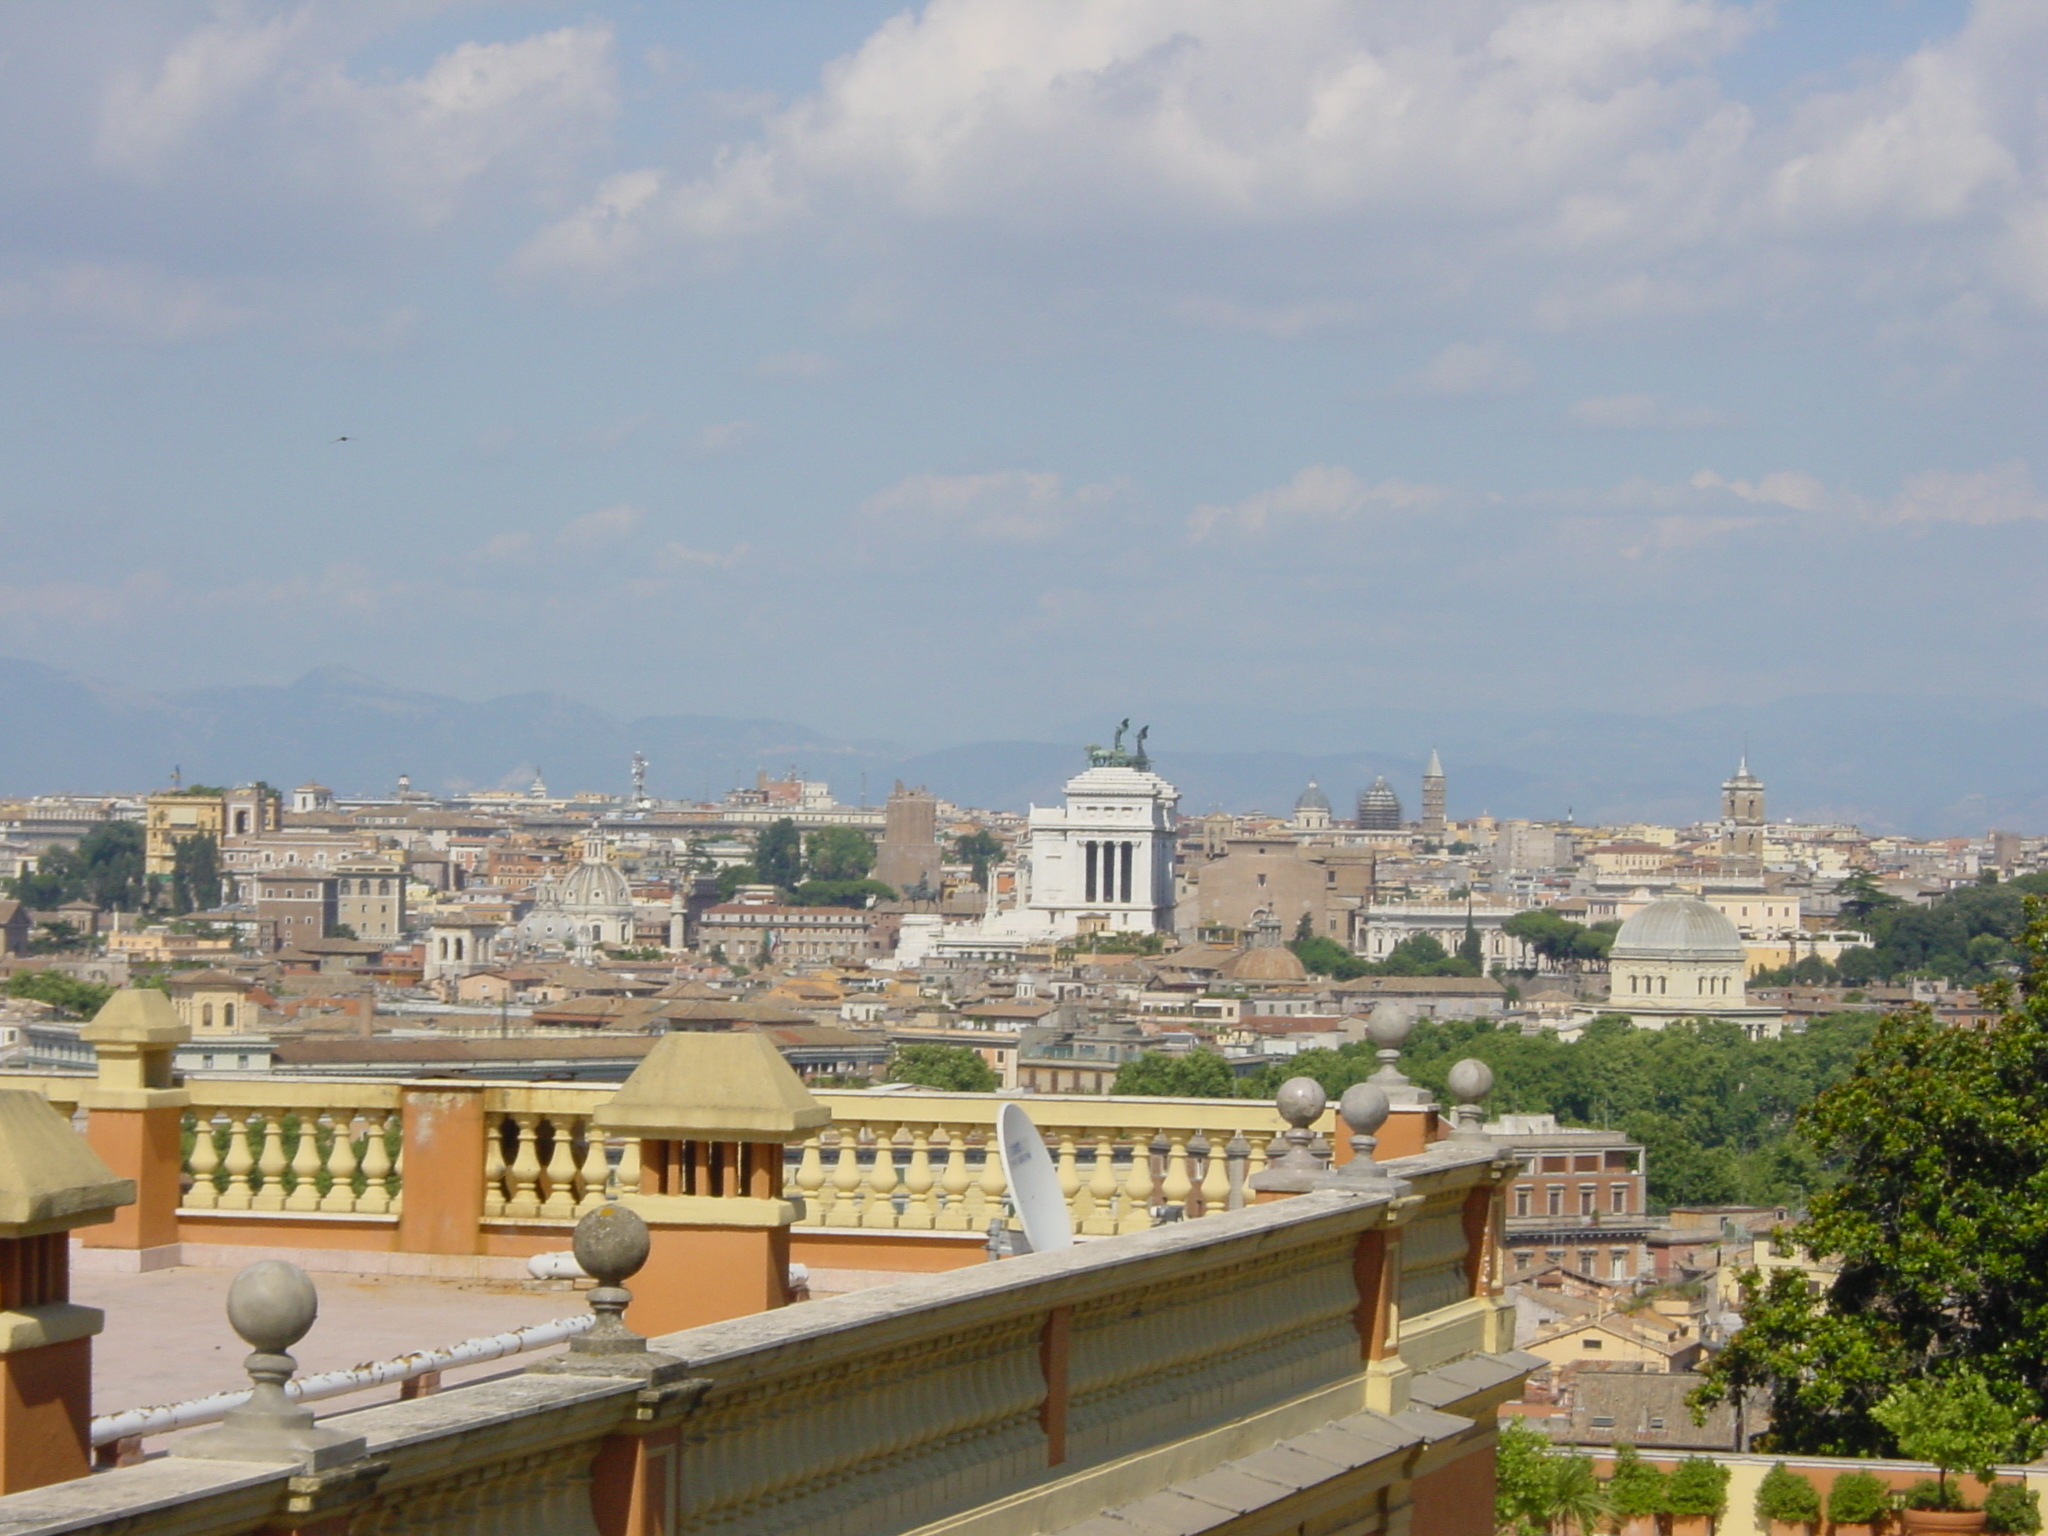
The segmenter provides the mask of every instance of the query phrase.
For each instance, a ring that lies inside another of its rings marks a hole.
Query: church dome
[[[1224,971],[1229,980],[1271,982],[1306,980],[1307,973],[1301,961],[1290,949],[1279,945],[1266,945],[1247,950],[1225,964]]]
[[[1402,807],[1398,796],[1382,775],[1375,778],[1371,786],[1358,799],[1358,820],[1361,828],[1369,830],[1398,830],[1402,824]]]
[[[560,884],[560,904],[575,911],[625,907],[631,904],[630,888],[625,875],[609,862],[587,861],[576,866]]]
[[[1307,787],[1296,801],[1295,808],[1297,812],[1312,810],[1328,813],[1332,808],[1327,796],[1321,791],[1316,781],[1311,779]]]
[[[1679,896],[1655,901],[1625,920],[1610,949],[1610,960],[1674,960],[1742,963],[1747,956],[1737,927],[1721,911],[1697,897]]]

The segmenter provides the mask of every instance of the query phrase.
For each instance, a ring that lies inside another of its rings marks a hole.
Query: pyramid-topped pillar
[[[134,1202],[82,1239],[86,1247],[126,1250],[136,1254],[136,1266],[144,1269],[176,1261],[178,1234],[176,1213],[181,1193],[183,1119],[191,1100],[171,1069],[174,1050],[191,1036],[168,995],[151,987],[118,990],[80,1034],[95,1049],[98,1079],[81,1097],[88,1114],[87,1141],[115,1174],[134,1183]]]

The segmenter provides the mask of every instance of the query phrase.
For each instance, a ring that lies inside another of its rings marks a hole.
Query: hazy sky
[[[463,695],[552,687],[615,709],[783,715],[831,730],[938,742],[1156,706],[1566,703],[1638,710],[1886,688],[2048,700],[2048,443],[2048,1],[1787,0],[1777,5],[1688,0],[942,0],[912,8],[867,3],[149,5],[126,0],[0,10],[0,652],[160,687],[281,679],[326,663]]]

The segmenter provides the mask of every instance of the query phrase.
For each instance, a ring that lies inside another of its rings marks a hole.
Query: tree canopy
[[[792,890],[800,882],[803,872],[803,851],[800,835],[792,819],[785,817],[771,822],[756,835],[754,866],[761,882]]]
[[[1221,1098],[1237,1097],[1237,1083],[1226,1060],[1214,1050],[1198,1048],[1180,1056],[1151,1050],[1121,1064],[1112,1091],[1121,1095]]]
[[[33,908],[46,910],[83,897],[104,910],[141,911],[149,904],[149,888],[144,876],[144,834],[141,826],[131,822],[98,822],[73,849],[52,847],[39,858],[36,870],[9,881],[10,895]]]
[[[210,833],[201,833],[177,839],[174,844],[174,865],[171,884],[173,913],[181,915],[198,910],[211,910],[219,905],[222,892],[218,840]]]
[[[2029,874],[2001,884],[1994,878],[1954,889],[1925,906],[1908,903],[1881,890],[1869,874],[1859,871],[1840,884],[1840,926],[1868,935],[1869,943],[1847,947],[1832,963],[1814,954],[1753,978],[1753,984],[1868,985],[1914,976],[1935,976],[1963,986],[1978,986],[1999,977],[2016,975],[2022,962],[2020,940],[2026,925],[2026,898],[2048,894],[2048,874]]]
[[[913,1084],[951,1092],[992,1092],[1000,1085],[997,1075],[980,1054],[970,1048],[938,1044],[910,1044],[896,1047],[890,1061],[886,1080]]]
[[[109,985],[87,982],[55,971],[18,971],[8,979],[6,995],[44,1002],[78,1019],[90,1019],[103,1007],[116,989]]]
[[[1503,933],[1523,941],[1549,965],[1557,969],[1576,970],[1587,962],[1604,962],[1620,924],[1616,922],[1581,925],[1546,909],[1533,909],[1512,915],[1502,923]]]
[[[1839,1164],[1840,1177],[1814,1196],[1808,1217],[1787,1239],[1838,1268],[1818,1295],[1797,1268],[1744,1277],[1743,1327],[1711,1365],[1704,1400],[1716,1401],[1737,1390],[1760,1389],[1771,1398],[1773,1448],[1804,1453],[1889,1454],[1898,1448],[1900,1414],[1879,1407],[1901,1382],[1981,1377],[1992,1395],[2032,1419],[2048,1418],[2048,983],[2048,920],[2037,914],[2021,941],[2029,965],[2018,985],[2001,981],[1984,989],[1998,1016],[1982,1029],[1945,1028],[1924,1008],[1886,1016],[1846,1077],[1823,1090],[1800,1116],[1800,1128],[1817,1153]]]
[[[1374,962],[1358,956],[1333,939],[1319,935],[1301,936],[1299,930],[1288,946],[1310,972],[1342,981],[1368,975],[1407,976],[1480,976],[1484,970],[1462,942],[1459,955],[1447,952],[1440,941],[1428,934],[1414,934],[1398,943],[1382,961]],[[1477,950],[1477,937],[1472,934],[1470,949]]]
[[[827,882],[857,882],[866,878],[873,869],[877,855],[876,843],[866,832],[850,827],[832,826],[814,830],[804,840],[805,868],[811,880]]]
[[[885,883],[871,879],[830,879],[812,878],[804,881],[791,892],[791,903],[802,906],[865,908],[880,900],[893,900],[897,893]]]
[[[989,866],[1003,856],[1005,846],[998,838],[984,829],[977,829],[954,839],[951,854],[953,861],[970,865],[974,883],[983,890],[987,890]]]

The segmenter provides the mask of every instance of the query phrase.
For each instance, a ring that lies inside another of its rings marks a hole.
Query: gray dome
[[[1610,959],[1742,962],[1747,957],[1737,927],[1721,911],[1696,897],[1680,896],[1655,901],[1626,920],[1611,945]]]
[[[622,872],[608,862],[587,862],[578,865],[562,882],[560,899],[563,906],[573,909],[588,910],[608,908],[629,908],[631,904],[630,886]]]
[[[1294,806],[1297,812],[1307,810],[1331,811],[1331,804],[1327,797],[1320,789],[1316,781],[1311,779],[1307,787],[1297,800]]]

